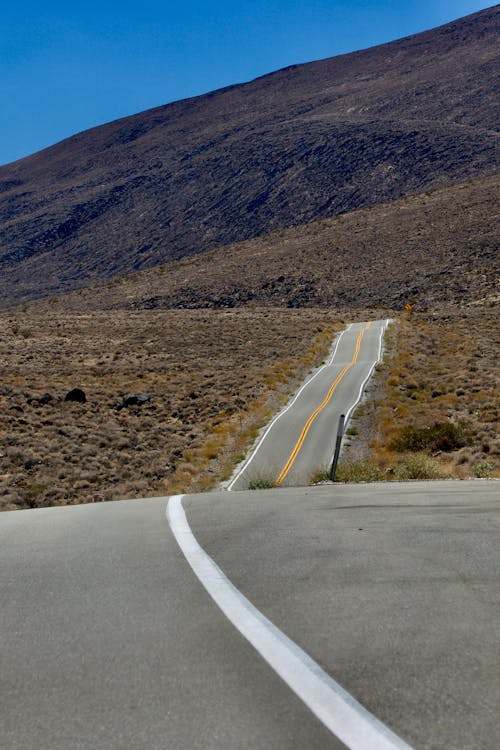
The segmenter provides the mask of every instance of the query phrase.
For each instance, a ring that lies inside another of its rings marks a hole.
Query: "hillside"
[[[41,152],[0,168],[0,264],[2,305],[69,290],[291,226],[331,217],[495,172],[496,124],[494,79],[496,68],[499,10],[497,6],[439,28],[378,47],[309,64],[293,66],[248,83],[154,109],[81,133]],[[356,238],[367,260],[372,242],[369,238]],[[388,296],[374,288],[373,297],[384,303]],[[390,301],[396,302],[405,288],[391,292]],[[288,292],[280,293],[287,303],[295,304]],[[299,257],[296,273],[309,262]],[[346,303],[354,295],[346,289]],[[284,273],[272,270],[277,279]]]
[[[337,217],[317,221],[172,262],[100,285],[36,303],[32,310],[90,310],[185,308],[228,308],[246,306],[307,307],[402,309],[407,301],[420,310],[436,309],[448,304],[490,306],[498,299],[499,259],[497,233],[499,176],[489,176],[412,196]]]

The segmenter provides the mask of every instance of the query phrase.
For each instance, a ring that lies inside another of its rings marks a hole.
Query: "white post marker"
[[[169,498],[166,512],[173,534],[192,569],[211,597],[235,627],[252,645],[271,667],[327,728],[351,750],[412,750],[411,747],[362,706],[295,643],[276,627],[232,584],[219,567],[200,546],[192,532],[182,506],[182,494]]]
[[[356,400],[350,405],[346,412],[343,426],[345,431],[352,413],[355,408],[361,401],[366,384],[371,377],[376,366],[382,360],[383,342],[383,337],[391,320],[388,318],[381,327],[379,335],[379,342],[377,360],[372,365],[367,375],[361,384]],[[335,450],[332,456],[332,464],[335,457]]]

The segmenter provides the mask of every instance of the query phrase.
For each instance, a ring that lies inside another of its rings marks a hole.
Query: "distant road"
[[[498,676],[499,504],[498,482],[476,480],[347,486],[339,485],[237,493],[219,492],[186,497],[182,501],[189,527],[182,527],[179,500],[169,501],[173,528],[190,557],[189,565],[166,520],[167,498],[0,513],[0,614],[1,656],[0,747],[9,750],[266,750],[376,750],[397,748],[444,750],[469,748],[491,750],[500,746],[497,711],[500,695]],[[314,689],[311,707],[277,674],[280,668],[299,690]],[[221,603],[246,631],[243,635],[220,609]],[[256,647],[271,650],[272,666],[259,655]],[[204,587],[208,585],[223,598],[217,605]],[[227,596],[224,575],[228,577],[233,598]],[[204,556],[205,552],[221,568],[219,573]]]
[[[364,387],[381,355],[382,339],[388,320],[351,324],[337,339],[332,353],[326,363],[307,382],[292,401],[270,424],[246,461],[237,470],[228,486],[230,490],[247,489],[252,482],[264,481],[281,486],[306,486],[314,472],[330,466],[334,450],[337,427],[340,414],[344,413],[348,418],[361,396]]]

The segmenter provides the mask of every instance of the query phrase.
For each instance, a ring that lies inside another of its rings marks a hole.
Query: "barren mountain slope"
[[[207,308],[269,305],[281,307],[326,306],[338,309],[368,308],[401,309],[407,301],[418,309],[439,308],[444,304],[493,305],[498,298],[499,259],[497,230],[499,177],[491,176],[413,196],[330,219],[321,220],[163,265],[96,286],[37,303],[33,309],[79,310],[161,308]]]
[[[0,271],[3,282],[3,304],[81,286],[165,261],[323,217],[329,217],[456,181],[493,172],[496,117],[494,109],[499,7],[497,6],[439,28],[371,49],[304,65],[293,66],[248,83],[154,109],[81,133],[37,154],[0,168]]]

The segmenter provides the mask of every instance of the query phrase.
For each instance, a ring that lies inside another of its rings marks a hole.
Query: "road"
[[[383,333],[389,321],[375,321],[352,324],[337,338],[331,355],[325,364],[315,372],[287,406],[271,423],[265,431],[248,458],[236,471],[228,486],[230,490],[248,489],[252,483],[264,483],[282,486],[306,486],[316,471],[330,467],[334,450],[339,417],[342,412],[348,418],[362,394],[362,390],[381,355]]]
[[[174,537],[166,517],[167,498],[2,513],[0,517],[0,632],[2,636],[0,746],[9,750],[222,749],[357,748],[372,750],[388,745],[344,742],[304,703],[227,618],[194,573]],[[478,480],[347,486],[336,485],[235,493],[219,492],[183,498],[187,520],[197,540],[235,586],[235,595],[246,597],[258,609],[259,628],[254,628],[249,614],[242,626],[269,633],[266,617],[284,634],[276,637],[294,656],[302,649],[317,665],[317,674],[338,683],[369,712],[368,726],[376,717],[413,748],[490,750],[500,745],[497,717],[500,694],[498,677],[499,483]],[[207,575],[206,585],[220,588],[223,575],[214,574],[200,550],[194,557]],[[182,545],[188,544],[188,529],[179,529],[172,500],[170,519]],[[359,730],[351,724],[337,732]]]

